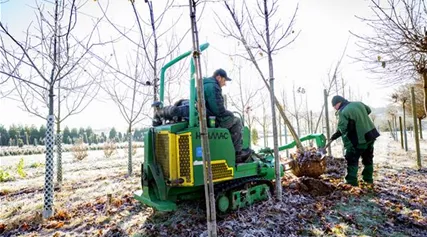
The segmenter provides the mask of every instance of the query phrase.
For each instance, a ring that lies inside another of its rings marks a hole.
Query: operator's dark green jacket
[[[350,149],[354,148],[365,149],[367,148],[368,144],[372,143],[380,135],[372,121],[369,116],[371,110],[368,106],[361,102],[354,102],[344,101],[337,112],[339,117],[338,128],[339,131],[342,135],[343,142],[346,149]]]
[[[204,92],[205,100],[206,104],[207,116],[215,116],[219,122],[226,122],[231,121],[234,116],[232,112],[227,110],[224,105],[224,99],[222,94],[222,90],[219,83],[214,77],[203,78]]]

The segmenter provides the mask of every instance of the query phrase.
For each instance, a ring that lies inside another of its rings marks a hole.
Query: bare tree
[[[397,84],[419,78],[423,81],[424,97],[424,107],[427,112],[427,60],[426,56],[427,50],[427,6],[424,1],[412,0],[391,0],[383,1],[371,0],[371,8],[374,15],[372,18],[366,18],[358,17],[371,29],[375,32],[373,35],[360,35],[353,33],[359,40],[360,53],[359,60],[366,63],[366,68],[372,72],[379,73],[381,79],[388,84]]]
[[[84,71],[90,56],[88,52],[96,46],[103,43],[93,41],[97,34],[95,30],[101,20],[93,22],[93,29],[81,38],[74,34],[77,24],[77,15],[79,8],[85,3],[72,0],[65,3],[55,0],[55,3],[45,2],[41,3],[37,1],[35,9],[37,24],[34,28],[31,23],[22,38],[11,34],[8,27],[4,22],[0,21],[0,34],[1,44],[0,49],[1,53],[0,74],[6,75],[6,79],[13,79],[23,105],[29,112],[47,119],[46,146],[46,167],[45,190],[43,218],[50,218],[53,214],[53,170],[54,124],[55,120],[54,105],[55,88],[58,87],[60,81],[68,81],[67,85],[71,85],[68,79],[74,78],[82,70]],[[74,93],[81,93],[84,83],[72,88],[67,88]],[[78,106],[72,106],[69,114],[74,114],[79,111]],[[41,107],[33,106],[33,101],[39,101]],[[44,108],[48,113],[41,112]],[[48,6],[45,4],[53,4]]]
[[[297,135],[291,125],[274,93],[274,72],[272,55],[276,53],[290,44],[295,40],[298,34],[294,34],[293,26],[296,18],[297,7],[287,26],[284,27],[280,20],[275,21],[276,14],[278,10],[278,0],[261,0],[256,3],[258,17],[255,17],[249,9],[252,8],[247,5],[247,1],[243,1],[242,12],[241,16],[236,15],[235,0],[231,6],[226,0],[224,4],[230,15],[235,27],[230,27],[219,17],[217,18],[220,23],[222,32],[227,36],[235,39],[242,43],[247,53],[248,57],[242,56],[252,62],[263,80],[270,94],[271,99],[272,121],[273,125],[274,147],[274,154],[276,158],[279,157],[278,150],[278,143],[276,117],[275,115],[276,111],[275,106],[277,107],[285,123],[289,128],[299,149],[303,151],[304,149]],[[259,60],[254,56],[257,54],[266,54],[268,61],[269,74],[268,75],[268,82],[258,63]],[[281,187],[279,177],[279,159],[275,159],[276,175],[276,197],[281,201]],[[247,37],[252,37],[249,41]],[[271,24],[274,24],[271,29]],[[263,25],[263,27],[258,26]]]
[[[235,55],[245,59],[252,63],[262,79],[270,93],[271,89],[267,80],[262,71],[258,61],[261,60],[256,56],[260,55],[262,58],[264,55],[264,51],[260,51],[260,46],[249,40],[249,35],[252,33],[248,21],[248,9],[245,3],[239,11],[236,9],[235,0],[231,6],[228,2],[224,2],[225,6],[231,17],[232,22],[228,24],[217,16],[220,28],[224,36],[233,38],[242,44],[247,54],[247,56],[241,54]],[[274,37],[278,40],[275,42],[269,42],[275,46],[273,52],[280,50],[292,43],[298,35],[294,33],[293,26],[295,22],[297,8],[287,27],[279,37]],[[288,126],[291,133],[297,143],[297,145],[301,150],[303,148],[295,131],[286,116],[276,97],[274,103],[278,109],[286,125]],[[274,29],[273,34],[283,27],[279,22]],[[238,12],[242,12],[239,16]],[[256,38],[259,35],[255,34]]]
[[[250,112],[256,109],[260,106],[260,103],[256,103],[257,96],[263,88],[263,87],[254,88],[250,83],[245,83],[242,79],[242,66],[241,61],[237,59],[234,65],[234,69],[237,69],[237,78],[233,80],[237,82],[238,89],[237,94],[231,95],[228,96],[232,106],[235,107],[238,112],[242,115],[243,121],[247,123],[250,131],[252,131],[252,124],[254,120]]]
[[[132,129],[135,124],[145,119],[150,117],[148,103],[150,99],[156,101],[164,99],[164,94],[160,94],[158,89],[159,85],[160,65],[165,64],[165,61],[169,59],[179,52],[179,46],[188,31],[178,37],[176,33],[168,35],[176,24],[178,24],[181,16],[174,20],[174,25],[163,30],[162,24],[174,3],[174,0],[169,0],[164,3],[164,8],[160,11],[158,17],[155,13],[154,6],[152,1],[146,1],[146,12],[142,13],[137,10],[135,1],[131,0],[129,4],[133,15],[135,16],[135,25],[137,34],[130,34],[134,28],[124,30],[111,20],[108,15],[109,1],[104,5],[98,2],[99,6],[107,20],[113,28],[133,49],[132,55],[127,57],[127,68],[121,63],[113,46],[114,57],[98,57],[99,61],[106,67],[106,72],[114,77],[110,83],[105,85],[104,88],[118,107],[122,116],[126,120],[128,127],[128,146],[132,147]],[[169,71],[168,78],[172,80],[183,76],[183,70]],[[128,176],[132,175],[132,152],[129,148],[128,159]],[[168,99],[171,101],[172,97],[170,93]],[[146,89],[152,87],[152,92]],[[171,81],[166,85],[170,85]]]

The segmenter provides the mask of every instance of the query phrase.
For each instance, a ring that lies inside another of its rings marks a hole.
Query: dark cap
[[[347,100],[343,97],[338,95],[337,95],[333,97],[332,100],[332,106],[334,106],[340,102],[342,103],[343,102]]]
[[[220,76],[225,78],[226,81],[231,81],[231,78],[228,77],[226,71],[220,68],[221,69],[217,69],[213,74],[214,79],[216,76]]]

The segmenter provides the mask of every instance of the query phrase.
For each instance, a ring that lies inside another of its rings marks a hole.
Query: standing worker
[[[346,182],[347,183],[353,186],[358,186],[358,172],[359,158],[362,157],[362,163],[364,167],[362,174],[364,182],[371,184],[373,183],[373,172],[374,142],[380,135],[375,127],[373,122],[369,116],[371,110],[368,106],[361,102],[350,102],[341,96],[337,95],[332,98],[332,105],[337,112],[339,121],[338,122],[338,130],[331,136],[330,140],[333,141],[342,136],[342,138],[346,152],[345,153],[345,158],[347,162],[347,174],[345,178]]]
[[[234,116],[232,112],[225,109],[224,103],[224,99],[222,93],[222,87],[226,85],[226,81],[232,81],[227,75],[226,71],[222,69],[218,69],[213,73],[212,77],[206,78],[203,80],[205,101],[206,101],[206,111],[208,116],[215,116],[219,127],[226,128],[229,130],[235,150],[236,154],[236,163],[242,162],[251,154],[251,150],[242,150],[243,143],[242,134],[242,122],[239,118]]]

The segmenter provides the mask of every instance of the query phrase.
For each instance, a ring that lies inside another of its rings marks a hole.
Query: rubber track
[[[228,181],[218,184],[216,184],[214,188],[215,196],[217,198],[222,194],[234,189],[242,187],[247,183],[254,182],[258,184],[256,185],[262,184],[266,184],[269,186],[271,194],[274,194],[274,189],[273,185],[271,181],[267,179],[259,177],[251,177],[247,178],[243,178],[235,180]]]

